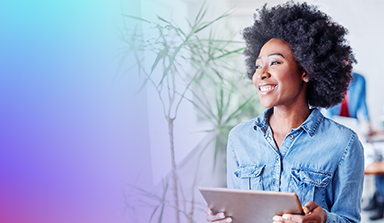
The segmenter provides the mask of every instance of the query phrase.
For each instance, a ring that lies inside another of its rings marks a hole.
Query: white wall
[[[319,9],[330,15],[335,21],[346,27],[349,31],[348,39],[353,49],[358,62],[353,69],[357,72],[360,73],[366,77],[367,85],[367,100],[370,116],[371,114],[372,125],[377,128],[379,127],[379,119],[383,112],[384,100],[381,95],[384,95],[384,70],[381,53],[384,51],[384,44],[381,40],[384,35],[384,30],[382,27],[382,21],[384,21],[384,1],[376,0],[353,0],[349,1],[343,0],[307,0],[309,4],[317,5]],[[220,1],[216,0],[210,0],[206,2],[211,12],[210,16],[212,18],[233,7],[233,15],[228,22],[233,31],[238,33],[236,38],[241,39],[240,31],[246,27],[251,25],[253,21],[253,15],[256,9],[262,7],[266,2],[270,6],[286,2],[287,1],[273,0],[264,1],[256,0],[252,1],[248,0],[224,0]],[[184,0],[189,6],[189,14],[191,17],[201,4],[203,0]],[[239,59],[239,67],[243,70],[244,63]]]

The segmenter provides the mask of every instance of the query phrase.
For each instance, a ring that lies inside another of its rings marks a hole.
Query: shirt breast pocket
[[[326,188],[332,178],[332,174],[326,172],[309,170],[307,169],[298,169],[292,168],[291,175],[289,183],[289,190],[297,194],[303,206],[309,201],[313,201],[324,207],[325,207],[325,196]]]
[[[263,190],[263,186],[262,173],[265,166],[266,165],[260,166],[252,165],[250,166],[243,166],[238,168],[234,173],[240,182],[240,188],[242,189]]]

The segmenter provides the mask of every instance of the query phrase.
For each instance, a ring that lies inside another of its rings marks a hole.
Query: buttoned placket
[[[271,149],[273,149],[276,155],[275,160],[273,164],[272,177],[273,175],[272,182],[272,187],[273,191],[279,191],[280,186],[281,172],[281,163],[282,165],[281,159],[281,155],[279,150],[277,147],[272,135],[271,129],[269,127],[265,135],[265,138],[266,140],[270,146]]]
[[[281,156],[284,157],[292,146],[294,142],[301,132],[301,129],[292,129],[288,135],[285,138],[281,146],[280,151]]]
[[[296,130],[291,130],[291,131],[286,137],[281,145],[280,149],[278,149],[275,142],[271,131],[269,127],[265,135],[265,138],[268,143],[274,151],[276,155],[272,173],[273,177],[272,187],[274,191],[280,191],[280,187],[281,177],[283,166],[283,158],[292,146],[294,142],[296,137],[300,134],[300,131]]]

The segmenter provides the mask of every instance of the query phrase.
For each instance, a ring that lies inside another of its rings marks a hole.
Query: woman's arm
[[[234,173],[238,168],[238,163],[237,161],[235,152],[232,145],[231,132],[230,133],[228,138],[227,147],[227,188],[230,188],[241,189],[235,176]]]
[[[350,143],[346,149],[335,173],[333,180],[333,197],[334,203],[329,209],[327,220],[327,222],[360,222],[361,218],[360,214],[361,210],[361,197],[363,188],[364,174],[364,153],[362,145],[360,142],[356,133],[354,133],[351,138]]]

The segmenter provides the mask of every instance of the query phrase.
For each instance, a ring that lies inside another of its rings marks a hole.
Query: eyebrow
[[[266,56],[268,57],[276,55],[280,56],[284,58],[286,58],[280,53],[273,53]],[[255,60],[261,59],[261,57],[259,57]]]

